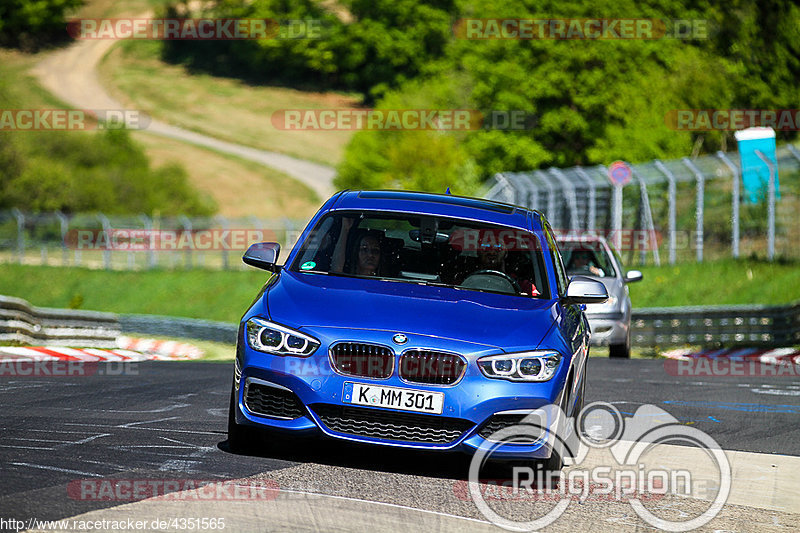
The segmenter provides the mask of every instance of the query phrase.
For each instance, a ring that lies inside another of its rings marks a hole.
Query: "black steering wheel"
[[[468,276],[461,284],[461,286],[467,286],[467,282],[472,278],[476,276],[485,275],[489,275],[496,276],[502,278],[509,283],[515,292],[516,293],[520,293],[521,289],[518,283],[510,276],[504,272],[497,270],[489,269],[485,269],[474,272]],[[480,288],[478,287],[468,287],[471,288]]]

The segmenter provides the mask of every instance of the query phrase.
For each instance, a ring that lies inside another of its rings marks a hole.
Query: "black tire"
[[[565,443],[566,447],[564,451],[565,458],[575,458],[578,454],[580,447],[579,425],[580,415],[583,410],[585,403],[585,393],[587,377],[588,357],[584,367],[580,388],[578,401],[575,406],[570,418],[571,427],[570,433],[565,439]]]
[[[227,432],[228,436],[227,445],[230,452],[238,454],[245,454],[253,451],[262,440],[261,432],[255,428],[241,425],[236,422],[236,391],[232,385],[229,407]]]
[[[621,358],[630,359],[630,328],[629,328],[626,339],[625,343],[621,344],[613,344],[609,346],[609,358]]]
[[[586,383],[588,375],[587,373],[588,369],[588,362],[589,358],[587,356],[584,365],[580,394],[580,398],[579,402],[575,407],[575,411],[573,414],[573,418],[577,420],[585,405],[585,397]]]
[[[570,443],[567,434],[567,421],[564,419],[569,415],[566,411],[566,406],[570,403],[567,394],[572,387],[567,386],[561,402],[561,407],[564,417],[559,421],[559,425],[556,430],[556,436],[553,449],[549,458],[536,461],[541,467],[544,472],[544,479],[546,484],[551,487],[554,486],[560,477],[560,473],[564,466],[564,458],[562,454],[571,455],[569,448]]]
[[[554,487],[559,479],[560,478],[560,474],[564,466],[564,461],[559,450],[553,448],[550,458],[538,461],[542,468],[545,483],[549,487]]]

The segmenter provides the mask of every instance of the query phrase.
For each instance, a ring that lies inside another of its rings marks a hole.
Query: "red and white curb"
[[[710,359],[727,359],[731,361],[757,361],[761,363],[777,365],[788,364],[800,364],[800,350],[790,347],[783,348],[743,348],[709,349],[699,351],[689,348],[679,348],[662,353],[664,357],[681,360],[705,358]]]
[[[40,361],[72,361],[95,362],[107,361],[122,362],[132,362],[154,360],[187,360],[201,358],[205,353],[199,348],[189,344],[172,341],[161,341],[154,339],[142,339],[127,337],[121,337],[116,341],[119,347],[114,349],[80,348],[72,348],[52,346],[34,347],[0,347],[0,360],[16,359]]]
[[[149,338],[140,338],[121,336],[117,338],[117,346],[121,349],[153,355],[155,359],[177,360],[196,359],[201,358],[204,354],[203,350],[191,344],[173,341],[166,341]]]

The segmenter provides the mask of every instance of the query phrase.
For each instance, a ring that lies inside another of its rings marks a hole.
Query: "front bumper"
[[[603,314],[586,314],[591,331],[591,337],[590,344],[594,346],[606,346],[614,344],[625,344],[627,340],[630,323],[623,313],[607,313]]]
[[[320,434],[333,438],[363,443],[408,448],[473,452],[479,448],[492,446],[492,459],[548,458],[551,454],[553,438],[529,438],[521,443],[497,445],[490,437],[493,429],[522,418],[531,412],[552,404],[559,405],[571,358],[564,358],[555,377],[544,383],[522,383],[486,378],[475,364],[476,358],[500,351],[465,343],[454,346],[454,341],[409,335],[409,341],[401,350],[414,346],[466,354],[467,365],[464,375],[456,384],[447,386],[405,382],[395,372],[387,379],[345,376],[335,372],[329,362],[327,348],[332,339],[325,339],[316,353],[307,358],[274,356],[255,351],[248,346],[240,346],[238,352],[242,360],[235,415],[237,423],[305,435]],[[343,400],[345,382],[358,383],[444,393],[442,415],[412,413],[399,410],[353,405]],[[278,413],[282,416],[265,415],[263,406],[276,403],[271,399],[255,408],[251,403],[255,390],[265,391],[290,403],[296,400],[297,412],[293,404]],[[391,332],[359,332],[358,340],[391,346]],[[401,349],[395,348],[395,366]],[[549,419],[544,424],[554,424],[555,420]],[[315,330],[315,337],[325,337]]]

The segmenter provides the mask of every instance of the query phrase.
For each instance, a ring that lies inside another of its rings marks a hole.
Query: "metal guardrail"
[[[748,305],[647,308],[633,310],[632,323],[632,345],[652,347],[690,345],[717,346],[788,346],[800,344],[800,302],[784,306]]]
[[[224,322],[154,315],[122,314],[67,309],[35,308],[22,299],[0,296],[0,342],[9,342],[90,347],[113,347],[118,336],[123,333],[205,340],[232,344],[236,342],[237,324]],[[651,308],[634,309],[632,320],[632,345],[645,347],[658,347],[692,345],[711,346],[787,346],[800,344],[800,302],[784,306],[749,305]]]
[[[176,337],[200,340],[204,340],[234,344],[237,336],[237,325],[225,322],[221,322],[187,318],[182,318],[154,315],[143,315],[125,314],[118,317],[122,332],[157,336]]]
[[[116,340],[120,333],[120,326],[116,315],[112,313],[67,309],[41,308],[31,306],[26,300],[0,295],[0,343],[42,344],[68,346],[95,347],[116,347]]]

